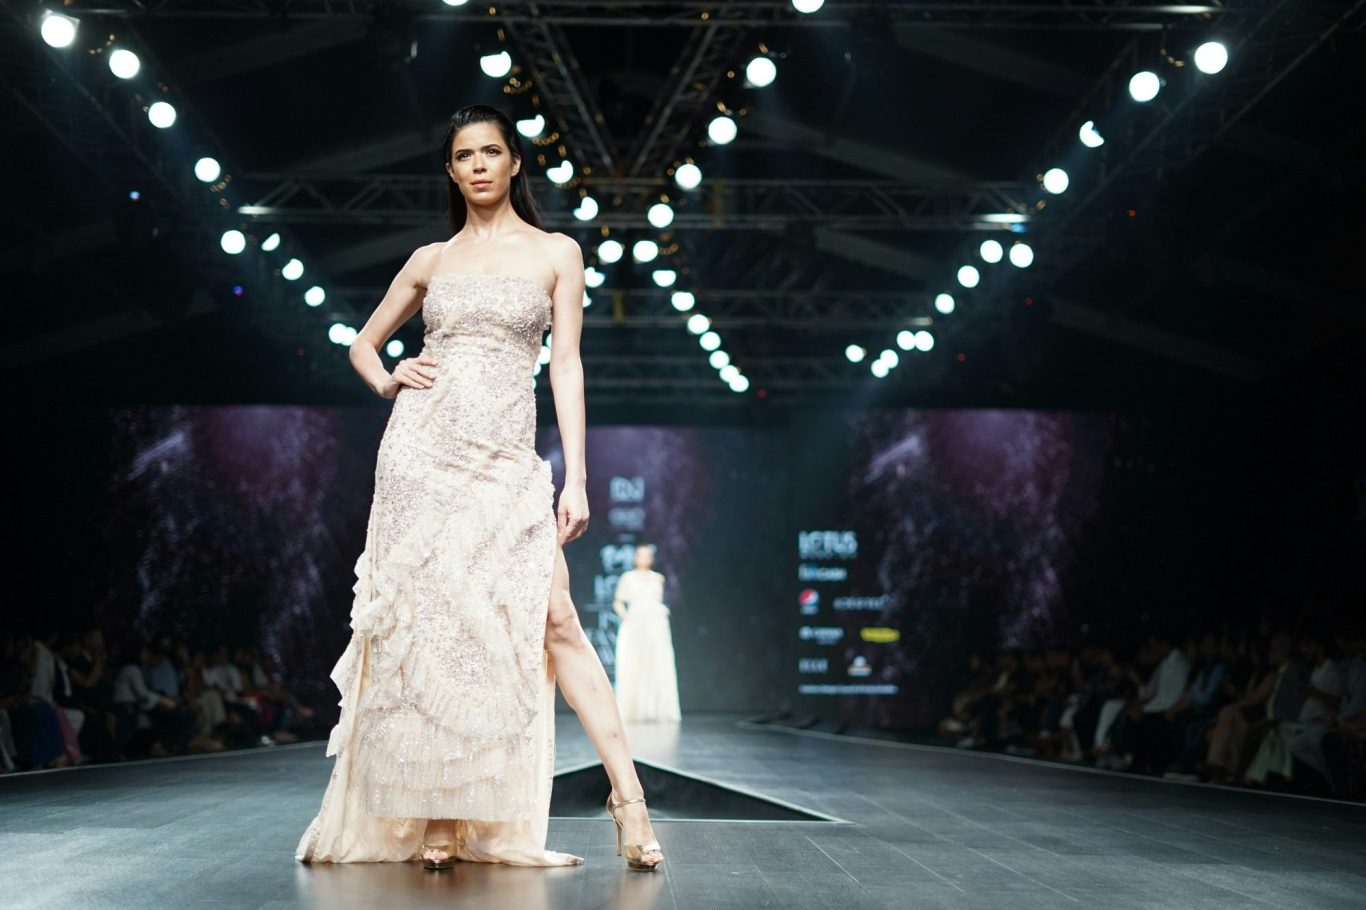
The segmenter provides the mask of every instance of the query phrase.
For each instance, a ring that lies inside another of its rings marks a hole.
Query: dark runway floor
[[[740,727],[732,716],[687,718],[680,730],[633,730],[633,749],[642,760],[813,810],[836,820],[788,821],[666,820],[655,825],[668,859],[658,874],[630,874],[615,854],[608,818],[552,817],[548,846],[585,856],[584,866],[547,869],[459,863],[454,873],[424,873],[418,864],[299,865],[291,858],[298,838],[316,810],[331,766],[321,742],[216,756],[0,777],[0,904],[7,908],[141,908],[214,906],[236,908],[466,907],[553,910],[580,908],[992,908],[1366,908],[1366,807],[1153,781],[946,750],[848,741]],[[579,767],[595,758],[572,715],[560,717],[558,768]]]

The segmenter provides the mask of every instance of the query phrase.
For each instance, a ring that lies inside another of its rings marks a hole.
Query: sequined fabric
[[[341,715],[326,752],[338,757],[320,812],[302,839],[295,857],[307,862],[415,859],[426,819],[459,819],[456,854],[468,859],[547,865],[577,862],[579,858],[543,850],[553,761],[553,672],[543,642],[556,543],[550,466],[534,451],[535,403],[530,377],[550,315],[550,298],[536,281],[519,276],[457,274],[434,277],[424,298],[424,354],[437,362],[437,378],[430,389],[400,388],[380,444],[366,545],[356,564],[351,642],[331,674],[341,694]]]

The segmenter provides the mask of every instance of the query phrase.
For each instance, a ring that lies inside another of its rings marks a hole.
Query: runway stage
[[[666,866],[656,874],[628,873],[614,853],[611,821],[587,801],[601,786],[587,766],[595,757],[572,716],[561,716],[550,846],[585,856],[585,866],[549,870],[460,863],[453,873],[426,873],[416,864],[299,865],[291,855],[320,798],[331,766],[322,742],[220,755],[0,777],[0,901],[6,908],[131,908],[217,906],[236,908],[462,907],[567,910],[574,908],[846,908],[1269,907],[1366,907],[1366,807],[1161,782],[947,750],[840,740],[743,727],[734,716],[689,717],[675,737],[663,730],[633,730],[635,749],[655,798],[656,830],[667,852]]]

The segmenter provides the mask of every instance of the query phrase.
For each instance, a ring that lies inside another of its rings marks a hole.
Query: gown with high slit
[[[374,494],[363,551],[356,562],[350,642],[330,674],[340,693],[340,719],[331,732],[325,755],[336,757],[320,807],[298,844],[295,859],[304,862],[417,861],[428,820],[456,820],[453,853],[463,860],[546,866],[581,863],[580,857],[545,849],[554,758],[554,673],[545,644],[545,624],[557,545],[550,464],[536,454],[533,370],[551,313],[550,297],[535,279],[509,275],[447,274],[431,279],[423,299],[424,353],[436,362],[436,379],[430,388],[399,387],[378,451]]]

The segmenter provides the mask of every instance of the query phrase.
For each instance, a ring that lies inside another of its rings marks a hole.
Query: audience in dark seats
[[[1260,787],[1358,799],[1366,798],[1366,639],[1360,635],[1278,634],[1268,638],[1226,631],[1192,636],[1181,642],[1164,634],[1155,634],[1135,653],[1119,656],[1109,647],[1091,643],[1074,652],[1064,649],[1003,653],[993,661],[976,654],[970,661],[963,689],[953,696],[948,716],[939,724],[939,736],[961,748],[990,749],[1175,779]]]
[[[166,635],[147,643],[131,637],[120,644],[112,661],[103,630],[92,626],[66,637],[42,624],[29,635],[0,629],[0,772],[55,768],[78,764],[223,750],[227,741],[237,746],[266,745],[298,741],[300,730],[317,737],[327,731],[318,728],[316,712],[279,686],[271,660],[250,648],[215,647],[213,667],[205,667],[204,650],[194,650]]]

